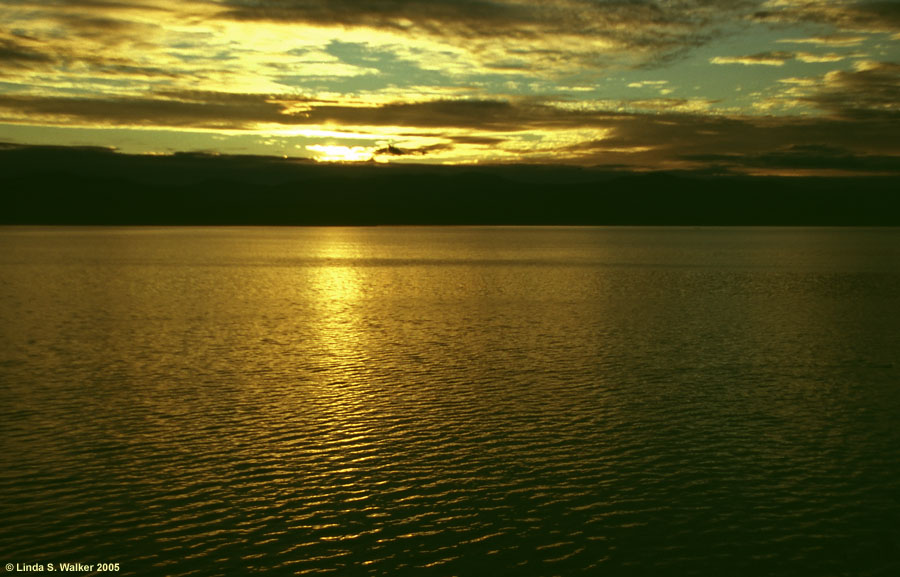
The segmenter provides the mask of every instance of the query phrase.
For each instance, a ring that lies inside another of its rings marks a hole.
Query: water
[[[236,575],[257,572],[311,575],[900,575],[900,229],[408,228],[152,228],[146,229],[2,228],[0,246],[0,563],[120,563],[119,575]]]

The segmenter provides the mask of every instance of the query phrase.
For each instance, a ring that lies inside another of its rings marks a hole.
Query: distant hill
[[[283,158],[181,154],[169,156],[125,155],[93,148],[33,147],[4,146],[0,152],[0,224],[143,225],[393,225],[418,224],[579,225],[900,225],[900,177],[828,178],[757,177],[695,173],[640,173],[558,166],[504,165],[479,167],[404,165],[329,165]]]

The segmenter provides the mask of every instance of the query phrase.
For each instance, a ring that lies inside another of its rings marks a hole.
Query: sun
[[[306,149],[315,153],[314,160],[324,162],[361,162],[373,160],[374,156],[374,148],[369,147],[357,146],[352,147],[339,145],[307,145]]]

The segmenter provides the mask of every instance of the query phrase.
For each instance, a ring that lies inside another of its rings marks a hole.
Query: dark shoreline
[[[639,225],[900,226],[900,176],[841,177],[754,177],[732,174],[653,172],[649,173],[556,166],[514,166],[454,167],[411,165],[324,165],[281,158],[184,154],[169,156],[122,155],[101,149],[46,147],[0,147],[0,224],[11,225]]]

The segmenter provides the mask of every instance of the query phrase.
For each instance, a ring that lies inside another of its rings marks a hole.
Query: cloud
[[[793,59],[795,57],[794,53],[788,52],[764,52],[746,56],[730,57],[715,57],[709,60],[714,64],[730,64],[753,65],[780,66],[784,65],[786,61]]]
[[[487,146],[502,144],[505,140],[504,138],[484,136],[450,136],[449,139],[455,143],[473,145],[482,145]]]
[[[817,54],[805,52],[798,52],[793,55],[796,59],[806,63],[821,63],[838,62],[847,58],[847,56],[835,53]]]
[[[461,24],[471,28],[477,21],[487,26],[513,20],[528,19],[528,11],[513,3],[484,0],[387,0],[376,1],[356,0],[227,0],[221,4],[227,7],[223,13],[228,17],[243,20],[299,21],[323,25],[387,27],[406,29],[411,26],[431,23]]]
[[[896,126],[877,118],[853,119],[826,118],[730,117],[695,114],[665,114],[657,115],[633,114],[609,119],[607,125],[610,130],[607,137],[572,143],[565,148],[565,155],[576,157],[581,164],[623,164],[635,167],[644,167],[694,169],[712,166],[743,170],[753,168],[755,172],[781,172],[787,168],[822,169],[841,167],[858,171],[900,170],[900,143],[895,136]],[[828,167],[828,160],[836,161],[834,166]]]
[[[159,38],[163,28],[173,22],[174,13],[167,10],[163,0],[124,3],[98,0],[50,0],[38,2],[31,0],[6,0],[0,4],[0,17],[12,32],[11,36],[1,42],[27,40],[33,51],[41,55],[41,77],[22,77],[23,82],[33,79],[32,84],[48,87],[68,86],[85,92],[91,89],[96,90],[96,76],[121,76],[125,78],[136,74],[143,76],[160,75],[164,67],[171,75],[170,58],[160,49]]]
[[[844,148],[821,144],[791,145],[768,152],[749,154],[711,154],[687,156],[692,160],[724,166],[733,169],[748,168],[773,170],[836,171],[851,173],[900,174],[900,155],[859,154]]]
[[[385,30],[411,38],[429,37],[464,50],[486,67],[496,70],[560,71],[574,67],[642,66],[654,64],[676,56],[711,39],[720,28],[749,7],[759,6],[759,2],[714,0],[636,1],[547,0],[543,1],[499,0],[225,0],[222,17],[242,21],[263,21]]]
[[[53,96],[39,97],[0,94],[0,111],[7,111],[0,119],[8,122],[25,121],[49,124],[97,126],[166,127],[179,127],[213,129],[251,129],[263,122],[279,123],[285,121],[284,106],[263,95],[235,94],[183,93],[177,99],[165,94],[140,97],[98,98],[57,97]]]
[[[43,65],[54,61],[54,59],[49,55],[41,51],[26,45],[12,38],[0,38],[0,66],[5,67],[30,68],[36,65]]]
[[[374,156],[423,156],[434,152],[452,150],[454,145],[447,143],[439,143],[437,144],[423,146],[415,148],[402,148],[389,144],[388,146],[380,148],[374,151]]]
[[[752,17],[758,21],[774,23],[797,22],[809,22],[830,24],[843,31],[884,32],[897,32],[900,28],[900,3],[888,1],[834,0],[830,1],[814,0],[770,0],[758,11]]]
[[[818,54],[807,52],[795,52],[776,51],[772,52],[764,52],[746,56],[728,57],[715,57],[709,60],[711,64],[737,64],[750,66],[754,65],[781,66],[792,60],[798,60],[805,63],[817,63],[838,62],[846,59],[848,56],[835,53]]]
[[[196,87],[249,92],[330,92],[386,101],[405,87],[408,99],[423,99],[465,90],[477,98],[488,99],[519,90],[502,87],[502,82],[514,80],[517,86],[527,87],[539,79],[551,81],[578,74],[568,86],[583,82],[586,95],[597,86],[589,76],[613,68],[653,67],[687,54],[763,6],[762,0],[542,0],[203,0],[188,3],[171,0],[135,0],[131,3],[108,0],[7,0],[0,4],[0,18],[35,36],[39,45],[1,45],[0,65],[7,69],[52,68],[40,77],[19,75],[18,83],[33,84],[36,97],[65,92],[136,94],[133,78],[147,82],[139,90]],[[767,60],[757,55],[736,58],[718,57],[717,63],[777,63],[777,53]],[[800,59],[826,58],[834,62],[838,55],[797,54]],[[550,89],[563,92],[562,84]]]
[[[708,110],[718,101],[704,98],[675,98],[668,97],[664,98],[638,99],[625,101],[620,104],[621,107],[634,112],[680,113],[695,113]]]
[[[311,122],[385,126],[411,126],[427,128],[444,127],[468,128],[499,131],[520,130],[553,121],[554,111],[542,106],[516,106],[507,101],[493,100],[437,100],[411,103],[402,102],[373,107],[330,105],[316,107],[309,112],[308,118]]]
[[[880,116],[888,118],[900,119],[900,64],[887,62],[864,61],[856,63],[853,70],[834,71],[825,75],[824,79],[815,92],[804,98],[809,102],[840,117]]]
[[[12,7],[31,10],[40,9],[51,9],[56,14],[64,12],[69,13],[94,13],[99,17],[113,13],[135,13],[142,12],[159,13],[168,12],[184,4],[177,0],[130,0],[126,1],[110,0],[3,0],[3,4]],[[209,0],[200,0],[200,3],[205,3]]]
[[[868,38],[864,36],[815,36],[811,37],[786,39],[781,39],[776,42],[780,43],[811,44],[820,46],[841,47],[852,47],[859,46]]]
[[[629,83],[627,87],[634,88],[642,88],[646,87],[661,88],[670,82],[666,80],[644,80],[646,81],[641,81]]]
[[[136,32],[146,28],[147,24],[141,24],[121,18],[114,18],[103,15],[74,13],[70,12],[57,12],[51,17],[66,28],[68,35],[87,38],[109,45],[117,45],[129,40],[126,34],[130,32]]]

